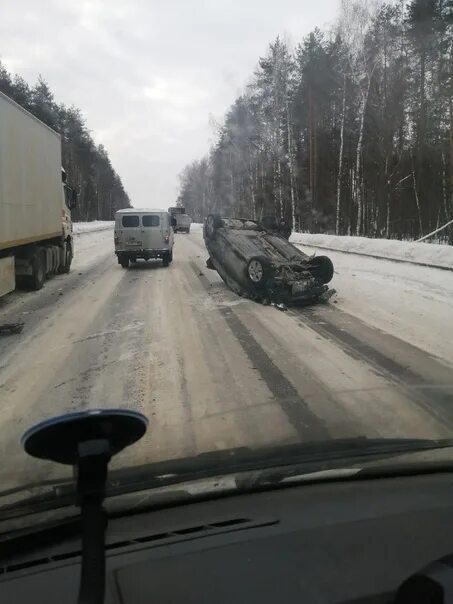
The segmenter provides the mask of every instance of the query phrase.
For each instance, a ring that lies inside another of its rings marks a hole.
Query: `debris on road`
[[[276,229],[270,229],[261,223],[253,220],[225,218],[211,213],[206,219],[203,232],[204,240],[210,256],[206,264],[207,268],[216,270],[230,289],[236,293],[262,303],[273,303],[277,305],[299,304],[309,302],[321,301],[322,297],[329,289],[327,285],[333,278],[334,268],[330,259],[325,256],[309,256],[290,243]]]
[[[286,304],[280,303],[272,303],[272,306],[276,307],[279,310],[284,312],[288,310],[288,308]]]
[[[22,332],[24,325],[24,323],[18,322],[19,323],[0,324],[0,336],[18,334]]]

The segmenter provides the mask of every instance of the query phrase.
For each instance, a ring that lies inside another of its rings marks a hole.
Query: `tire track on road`
[[[394,336],[369,326],[355,317],[337,308],[325,307],[315,307],[305,308],[302,312],[292,308],[289,312],[302,327],[308,327],[323,337],[339,346],[347,355],[370,366],[380,375],[404,391],[405,395],[427,412],[453,427],[453,369],[443,364],[428,353]]]
[[[314,414],[296,389],[272,360],[238,316],[231,308],[219,306],[218,310],[233,333],[247,356],[258,371],[261,377],[277,402],[282,408],[301,440],[325,440],[331,437],[323,421]],[[191,267],[205,289],[209,292],[210,288],[209,280],[202,274],[194,261],[189,261]]]
[[[38,292],[24,292],[24,299],[18,299],[10,306],[0,307],[0,321],[6,323],[21,321],[25,323],[24,331],[17,336],[4,338],[0,343],[0,371],[8,361],[13,349],[34,337],[34,333],[41,323],[59,310],[63,309],[68,303],[68,296],[73,293],[89,286],[93,280],[101,278],[112,266],[111,255],[102,258],[102,260],[89,268],[82,271],[74,271],[68,275],[51,279],[46,283],[43,289]],[[2,356],[4,352],[9,353],[6,360]]]

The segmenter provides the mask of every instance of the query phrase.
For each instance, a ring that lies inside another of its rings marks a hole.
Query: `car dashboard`
[[[440,473],[425,475],[308,484],[226,497],[131,514],[110,520],[106,537],[106,602],[110,604],[189,603],[275,602],[334,603],[357,601],[368,602],[391,602],[398,587],[407,577],[434,560],[453,552],[453,474]],[[0,561],[0,602],[73,603],[77,598],[80,569],[80,540],[74,537],[46,547],[38,546],[18,556]]]

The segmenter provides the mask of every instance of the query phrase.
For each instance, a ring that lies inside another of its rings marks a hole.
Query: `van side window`
[[[140,226],[139,225],[139,216],[135,215],[124,215],[122,218],[122,226],[126,228],[131,228]]]
[[[157,215],[143,215],[142,218],[142,223],[143,227],[158,227],[160,223],[160,217]]]

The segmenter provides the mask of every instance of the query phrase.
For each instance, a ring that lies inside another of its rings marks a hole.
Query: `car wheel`
[[[162,260],[163,260],[163,265],[164,267],[168,267],[170,262],[169,257],[169,255],[165,255]]]
[[[222,226],[222,219],[220,215],[216,214],[209,214],[206,219],[205,232],[207,239],[214,239],[216,232],[216,230]]]
[[[170,264],[173,260],[173,251],[172,249],[168,255],[168,261]]]
[[[269,273],[270,264],[268,259],[264,257],[253,257],[248,262],[246,270],[246,274],[248,282],[254,286],[259,287],[264,285],[268,279]]]
[[[320,280],[324,284],[328,284],[332,279],[334,275],[334,267],[332,261],[326,256],[320,256],[314,258],[310,260],[310,271],[314,278]]]
[[[129,258],[126,256],[119,256],[118,258],[119,264],[120,264],[122,268],[127,269],[129,266]]]

